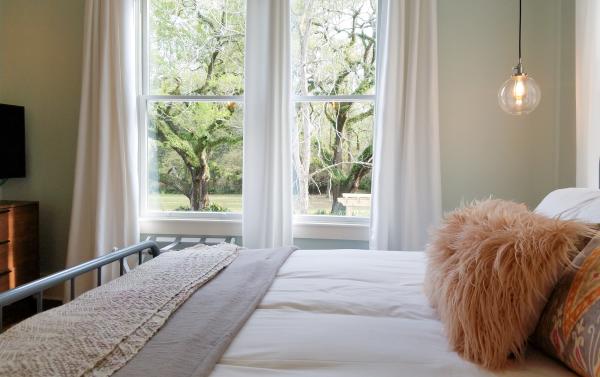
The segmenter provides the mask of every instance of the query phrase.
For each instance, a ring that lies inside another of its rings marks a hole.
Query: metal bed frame
[[[149,241],[155,241],[160,248],[161,252],[177,250],[200,244],[210,245],[214,245],[225,242],[233,244],[237,242],[236,236],[216,236],[194,235],[185,235],[177,234],[179,235],[163,234],[158,235],[150,234],[142,234],[142,239]]]
[[[138,264],[144,263],[144,252],[148,250],[153,258],[159,256],[161,252],[157,243],[150,240],[145,241],[110,253],[81,264],[53,274],[15,288],[0,294],[0,332],[2,332],[2,315],[3,307],[31,296],[35,296],[37,302],[36,305],[37,314],[43,310],[43,291],[51,287],[70,280],[70,296],[71,300],[75,298],[75,278],[90,271],[97,270],[96,283],[99,287],[102,283],[102,267],[117,261],[119,261],[120,269],[120,276],[126,272],[126,258],[134,254],[138,254]]]

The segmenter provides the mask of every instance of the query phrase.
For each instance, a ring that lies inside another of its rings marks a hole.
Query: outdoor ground
[[[149,208],[153,210],[172,211],[182,207],[189,207],[189,201],[184,195],[176,194],[151,194],[149,197]],[[209,196],[210,202],[218,204],[228,209],[232,212],[241,212],[242,206],[242,196],[234,194],[213,194]],[[310,202],[309,214],[328,214],[331,208],[331,200],[325,195],[311,195]],[[364,215],[368,215],[367,211]]]

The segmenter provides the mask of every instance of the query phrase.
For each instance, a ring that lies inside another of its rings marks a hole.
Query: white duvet
[[[393,252],[350,250],[299,250],[293,254],[281,269],[274,283],[258,308],[248,321],[214,370],[212,377],[288,376],[309,377],[466,376],[496,376],[459,358],[449,347],[441,326],[422,292],[425,263],[423,252]],[[534,351],[529,351],[526,363],[498,375],[507,377],[522,376],[574,376],[566,368]]]

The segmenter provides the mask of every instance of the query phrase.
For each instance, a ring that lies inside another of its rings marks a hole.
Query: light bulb
[[[503,84],[498,93],[498,101],[501,108],[507,113],[515,115],[529,114],[537,107],[541,99],[541,91],[534,79],[530,77],[525,73],[519,72],[514,74]]]
[[[513,92],[513,96],[515,96],[515,98],[521,99],[525,96],[526,92],[525,86],[523,82],[523,76],[517,76],[515,82]]]

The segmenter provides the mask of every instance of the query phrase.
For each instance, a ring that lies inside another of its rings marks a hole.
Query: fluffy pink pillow
[[[437,309],[452,347],[464,358],[494,371],[507,366],[512,358],[521,359],[529,336],[534,330],[547,299],[564,268],[577,253],[577,245],[580,238],[591,234],[591,229],[583,223],[553,219],[530,212],[525,205],[499,200],[488,200],[474,203],[449,214],[441,228],[434,233],[428,249],[428,263],[424,289],[433,307]]]

